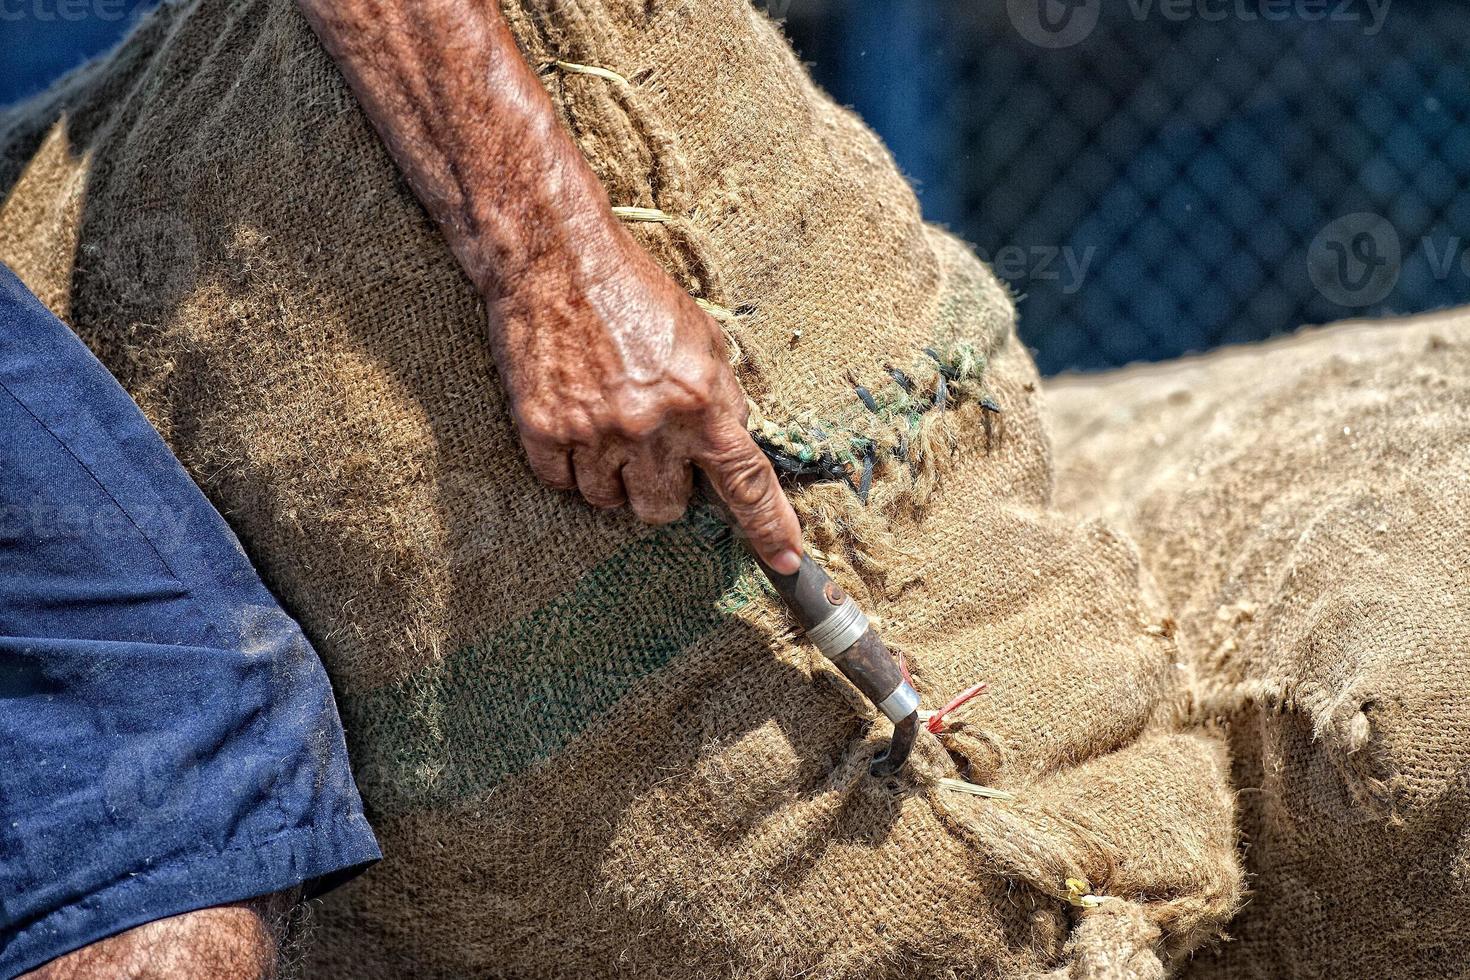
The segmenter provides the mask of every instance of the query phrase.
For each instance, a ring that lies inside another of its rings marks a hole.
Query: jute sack
[[[1052,390],[1062,503],[1079,510],[1105,513],[1132,529],[1198,660],[1197,714],[1222,721],[1229,731],[1252,899],[1228,930],[1236,940],[1197,960],[1192,977],[1450,977],[1470,973],[1470,660],[1470,315],[1453,313],[1406,321],[1336,327],[1255,348],[1058,384]]]
[[[1054,515],[1035,369],[1013,335],[1013,307],[1002,286],[958,243],[920,222],[914,199],[876,138],[814,88],[773,26],[743,2],[512,2],[505,11],[616,207],[640,207],[635,233],[724,325],[760,438],[787,474],[812,544],[903,653],[930,710],[981,679],[992,684],[941,736],[923,733],[910,767],[889,783],[865,775],[887,726],[800,641],[732,535],[708,504],[659,531],[537,486],[523,463],[486,344],[479,303],[289,0],[166,5],[119,51],[0,123],[0,255],[80,332],[126,385],[217,505],[320,649],[336,685],[357,773],[388,858],[324,908],[310,972],[331,976],[699,977],[1154,976],[1218,929],[1238,900],[1239,876],[1221,743],[1180,729],[1181,658],[1128,542],[1104,525]],[[940,781],[965,778],[1012,792],[1014,801],[978,798]]]

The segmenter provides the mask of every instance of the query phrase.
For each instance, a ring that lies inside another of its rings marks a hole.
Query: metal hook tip
[[[895,724],[893,737],[886,749],[872,759],[869,769],[870,775],[876,778],[884,778],[896,774],[906,763],[912,750],[918,727],[918,713],[914,712]]]

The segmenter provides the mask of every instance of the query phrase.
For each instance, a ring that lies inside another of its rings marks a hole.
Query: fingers
[[[523,443],[532,471],[539,480],[553,488],[567,490],[576,487],[576,482],[573,473],[570,452],[564,447],[537,442],[527,439]]]
[[[615,448],[576,447],[572,450],[571,459],[576,486],[588,503],[596,507],[607,509],[619,507],[628,500],[621,474],[627,451]]]
[[[551,486],[569,489],[575,487],[591,505],[608,510],[629,503],[640,520],[650,524],[668,524],[683,517],[692,489],[691,456],[706,473],[761,560],[779,573],[792,574],[798,569],[802,548],[798,521],[768,459],[733,415],[706,435],[703,447],[692,453],[687,444],[675,446],[663,439],[632,445],[623,443],[567,450],[527,443],[527,453],[536,476]]]
[[[779,573],[792,575],[798,570],[802,548],[798,520],[778,481],[771,464],[744,428],[730,420],[710,432],[707,449],[697,460],[732,513],[738,526],[747,534],[756,553],[766,564]]]
[[[622,470],[623,483],[631,506],[638,518],[648,524],[660,525],[675,522],[683,516],[692,490],[692,468],[688,461],[660,446],[654,446],[637,451]]]

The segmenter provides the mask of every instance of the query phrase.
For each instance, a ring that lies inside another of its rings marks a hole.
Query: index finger
[[[739,528],[744,531],[759,558],[780,574],[794,574],[799,568],[802,547],[799,521],[780,485],[772,465],[745,429],[731,420],[714,431],[704,452],[695,460],[708,476],[715,490],[730,510]]]

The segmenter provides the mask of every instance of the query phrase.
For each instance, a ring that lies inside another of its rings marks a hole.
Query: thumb
[[[794,574],[799,568],[802,546],[799,522],[781,487],[771,464],[746,430],[732,420],[714,430],[704,453],[695,460],[708,476],[716,492],[729,508],[739,528],[749,537],[752,547],[763,562],[780,574]]]

